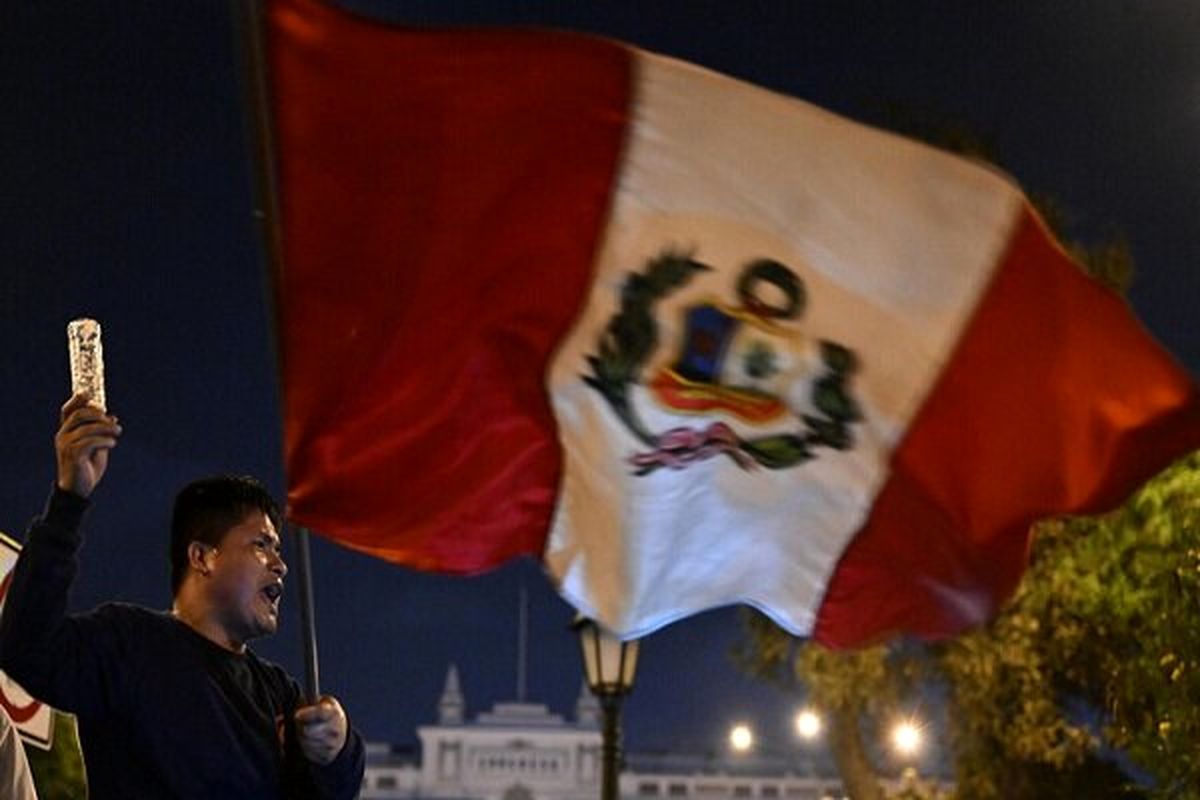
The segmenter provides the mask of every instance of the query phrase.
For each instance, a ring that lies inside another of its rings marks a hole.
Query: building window
[[[534,796],[530,789],[518,783],[508,788],[503,795],[503,800],[533,800]]]
[[[642,783],[638,785],[638,794],[642,796],[659,796],[659,787],[657,783],[648,783]]]
[[[397,781],[395,777],[390,775],[383,775],[378,778],[376,788],[381,789],[395,789],[397,786]]]
[[[752,791],[750,786],[746,785],[735,785],[733,793],[733,797],[743,798],[752,796]]]
[[[668,795],[675,797],[687,796],[687,785],[674,783],[668,785]]]
[[[774,785],[765,785],[761,787],[760,792],[761,797],[766,798],[775,798],[779,797],[779,787]]]

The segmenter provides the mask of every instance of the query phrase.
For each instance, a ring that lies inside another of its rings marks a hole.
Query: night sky
[[[68,386],[64,324],[77,315],[95,316],[104,324],[109,406],[126,428],[89,520],[83,570],[71,603],[79,611],[111,598],[167,607],[166,540],[170,504],[177,487],[202,474],[230,471],[256,474],[283,496],[276,384],[255,230],[234,45],[227,4],[218,0],[42,0],[4,3],[0,15],[0,310],[1,530],[20,537],[54,480],[52,437]],[[1138,267],[1130,299],[1142,320],[1195,375],[1200,367],[1200,65],[1200,5],[1177,0],[1018,2],[618,2],[353,1],[349,8],[408,22],[543,25],[597,32],[711,67],[879,125],[911,116],[965,128],[990,144],[997,160],[1029,190],[1054,195],[1071,213],[1071,233],[1085,238],[1126,237]],[[314,559],[323,688],[338,695],[368,739],[412,743],[417,725],[432,722],[447,665],[458,663],[470,714],[515,695],[518,589],[526,585],[530,599],[529,698],[569,712],[582,680],[576,642],[567,629],[572,614],[532,562],[520,562],[478,579],[452,579],[414,573],[316,541]],[[649,637],[625,723],[630,748],[718,749],[732,720],[749,720],[770,745],[785,747],[795,698],[743,678],[729,661],[738,615],[724,609],[684,621]],[[289,588],[281,633],[255,648],[299,675],[301,664],[294,586]]]

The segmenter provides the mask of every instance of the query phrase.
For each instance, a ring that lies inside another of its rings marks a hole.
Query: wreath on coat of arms
[[[596,352],[586,358],[591,372],[582,376],[587,385],[597,391],[624,425],[648,449],[629,458],[639,476],[664,468],[681,469],[719,455],[728,457],[743,470],[792,468],[816,457],[815,451],[822,447],[845,451],[854,445],[851,425],[861,419],[861,412],[849,389],[849,380],[857,368],[857,356],[845,346],[822,339],[819,343],[819,370],[811,382],[810,403],[815,413],[792,414],[800,425],[794,430],[746,438],[722,420],[701,427],[683,426],[656,433],[646,427],[635,409],[631,392],[660,342],[654,311],[658,302],[688,284],[697,273],[713,269],[690,254],[669,250],[648,261],[643,272],[631,272],[621,288],[620,306],[597,341]],[[731,337],[748,322],[763,327],[800,316],[806,300],[803,282],[790,268],[769,258],[750,261],[738,276],[736,288],[740,305],[731,311],[708,303],[687,309],[684,349],[673,364],[653,377],[648,386],[666,406],[689,413],[719,410],[751,422],[760,422],[790,412],[778,397],[756,389],[722,384],[719,374]],[[775,367],[775,353],[757,342],[743,356],[739,365],[747,376],[769,375]],[[762,287],[774,287],[773,302],[763,298]]]

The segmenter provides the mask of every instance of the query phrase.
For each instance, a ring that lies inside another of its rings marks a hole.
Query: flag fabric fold
[[[1121,299],[1089,280],[1055,243],[1015,186],[996,171],[697,67],[586,36],[538,31],[419,30],[366,21],[313,0],[276,0],[268,27],[283,234],[283,268],[277,277],[289,512],[292,519],[351,547],[411,567],[460,573],[484,571],[519,553],[541,557],[566,599],[623,636],[640,636],[685,615],[734,602],[754,604],[791,631],[845,647],[898,631],[945,636],[988,617],[1022,574],[1030,523],[1044,515],[1108,509],[1152,473],[1200,444],[1200,400],[1193,380],[1146,334]]]

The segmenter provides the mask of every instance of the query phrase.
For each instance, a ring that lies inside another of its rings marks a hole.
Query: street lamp
[[[623,641],[590,619],[581,617],[573,624],[580,637],[586,680],[590,691],[598,698],[602,713],[602,773],[601,800],[617,800],[620,751],[620,728],[619,721],[621,700],[632,689],[638,654],[638,640]]]

